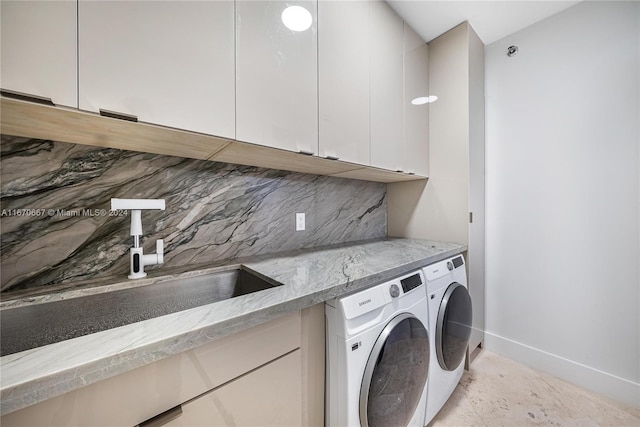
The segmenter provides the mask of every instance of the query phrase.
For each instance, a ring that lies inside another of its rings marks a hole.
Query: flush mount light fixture
[[[430,96],[426,97],[420,97],[414,98],[411,102],[412,105],[423,105],[429,103],[435,102],[438,98],[437,96]]]
[[[303,7],[299,6],[289,6],[282,12],[281,19],[285,26],[293,31],[301,32],[306,30],[310,28],[312,23],[312,18],[311,14],[308,10]]]

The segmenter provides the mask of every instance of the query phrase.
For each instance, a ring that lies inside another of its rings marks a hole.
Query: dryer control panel
[[[458,255],[450,259],[438,262],[425,267],[424,271],[427,281],[433,281],[445,276],[449,274],[453,271],[459,268],[464,266],[464,259],[462,255]]]

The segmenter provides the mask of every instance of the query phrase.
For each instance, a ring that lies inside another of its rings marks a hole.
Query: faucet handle
[[[111,198],[111,210],[121,210],[125,209],[132,210],[149,210],[147,209],[165,210],[166,203],[164,199],[125,199]]]
[[[156,242],[156,247],[157,263],[161,265],[164,261],[164,244],[163,239],[158,239]]]

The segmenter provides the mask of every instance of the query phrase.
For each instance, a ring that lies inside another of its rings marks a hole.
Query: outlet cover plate
[[[296,213],[296,231],[304,231],[305,229],[305,213]]]

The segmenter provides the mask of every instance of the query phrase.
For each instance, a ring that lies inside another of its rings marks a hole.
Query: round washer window
[[[466,288],[458,283],[454,283],[449,286],[444,295],[438,313],[436,332],[436,353],[441,368],[450,371],[456,370],[464,358],[471,333],[472,321],[472,308],[471,299]]]
[[[360,395],[360,416],[362,427],[408,426],[418,405],[427,381],[430,352],[428,331],[420,320],[408,313],[403,313],[391,320],[377,339],[366,365]]]

